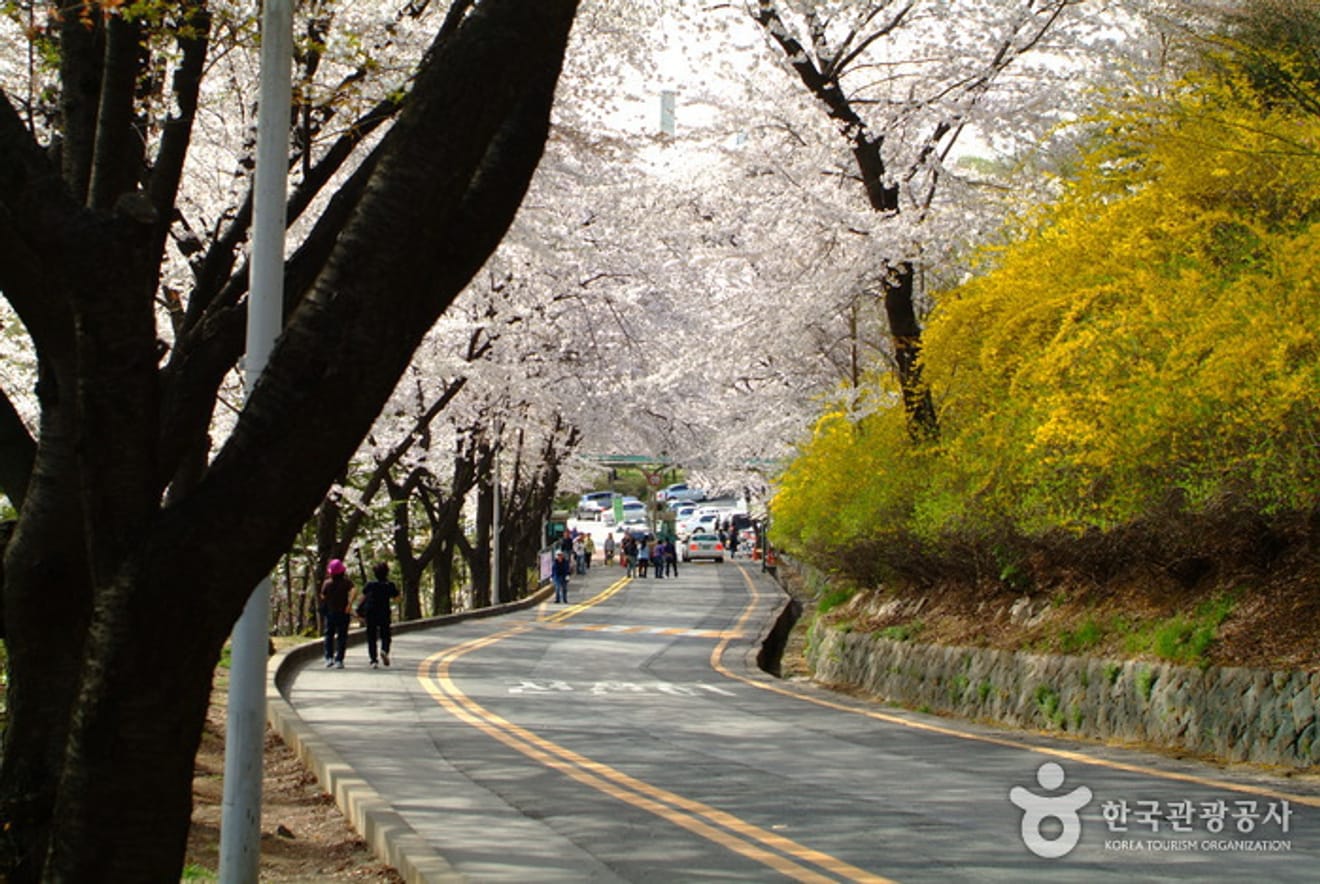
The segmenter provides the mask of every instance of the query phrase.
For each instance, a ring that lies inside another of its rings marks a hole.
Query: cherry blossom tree
[[[240,349],[244,286],[238,248],[246,234],[246,201],[216,216],[190,212],[185,192],[195,183],[236,187],[188,160],[196,121],[237,126],[246,105],[227,90],[205,88],[224,29],[249,26],[199,3],[168,4],[138,16],[89,4],[37,38],[56,48],[59,106],[37,107],[6,87],[0,111],[0,288],[22,321],[37,354],[39,415],[29,479],[4,489],[21,506],[5,559],[3,607],[10,676],[0,800],[7,825],[0,841],[0,863],[8,880],[178,877],[188,823],[192,763],[221,646],[252,587],[271,569],[368,431],[428,327],[475,274],[510,224],[541,154],[575,1],[454,3],[430,29],[434,40],[402,92],[366,101],[372,109],[336,126],[311,118],[290,208],[294,224],[319,199],[287,267],[288,319],[268,367],[213,457],[207,458],[212,407]],[[171,241],[193,258],[185,276],[166,273],[164,256]],[[159,300],[177,322],[163,331],[154,316]]]

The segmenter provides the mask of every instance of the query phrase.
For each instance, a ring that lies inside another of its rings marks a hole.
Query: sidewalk
[[[267,722],[317,778],[324,790],[332,796],[340,810],[379,858],[394,867],[409,884],[425,884],[469,881],[420,835],[354,769],[350,763],[307,724],[287,699],[288,688],[299,671],[309,665],[321,666],[324,646],[318,638],[274,657],[268,662]],[[468,620],[501,615],[530,608],[552,598],[553,588],[547,585],[528,598],[512,603],[441,617],[393,624],[395,636]],[[626,574],[617,562],[609,568],[599,562],[585,574],[571,577],[570,594],[579,599],[604,588]],[[350,631],[349,648],[360,648],[365,642],[365,630],[360,628]]]

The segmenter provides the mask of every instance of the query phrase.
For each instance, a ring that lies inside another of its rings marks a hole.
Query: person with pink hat
[[[346,575],[347,569],[342,559],[331,559],[327,566],[327,578],[320,587],[319,595],[325,621],[324,644],[326,667],[343,668],[346,650],[351,607],[355,587]]]

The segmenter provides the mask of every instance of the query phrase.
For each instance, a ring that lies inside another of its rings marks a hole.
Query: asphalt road
[[[805,683],[783,683],[755,670],[754,648],[783,600],[774,584],[745,561],[684,565],[678,578],[621,580],[621,569],[600,567],[572,582],[570,602],[396,636],[391,669],[369,670],[361,645],[351,651],[346,670],[300,669],[286,695],[307,724],[459,874],[475,881],[927,881],[1320,880],[1320,782],[1216,768],[1137,753],[982,728],[858,701]]]

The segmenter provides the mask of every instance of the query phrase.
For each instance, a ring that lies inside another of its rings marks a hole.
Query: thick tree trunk
[[[70,717],[74,708],[91,605],[79,510],[75,507],[77,472],[66,431],[58,427],[62,413],[50,403],[43,412],[42,439],[21,520],[5,551],[4,603],[9,680],[3,763],[0,767],[0,826],[0,868],[12,882],[37,881],[44,861]]]
[[[91,213],[68,196],[116,175],[114,158],[92,161],[96,47],[82,44],[77,16],[66,16],[64,70],[81,81],[68,84],[70,139],[65,142],[65,192],[7,103],[0,101],[0,289],[22,316],[44,365],[41,434],[21,518],[7,551],[3,598],[10,666],[10,713],[0,774],[0,877],[8,881],[178,881],[181,871],[191,798],[192,766],[219,652],[254,585],[274,567],[369,429],[425,332],[487,258],[510,224],[545,144],[555,83],[577,0],[482,0],[425,60],[408,102],[382,143],[372,179],[307,299],[292,315],[230,438],[198,482],[165,506],[160,505],[172,458],[162,454],[161,380],[151,307],[160,268],[146,265],[156,218],[138,194],[100,197],[131,215]],[[2,218],[24,218],[22,230]]]
[[[120,582],[99,592],[96,622],[89,636],[88,657],[78,695],[78,708],[62,767],[49,860],[42,873],[45,881],[177,881],[190,823],[192,766],[225,633],[195,591],[208,592],[213,586],[196,587],[189,579],[192,568],[187,551],[161,551],[144,568],[131,567]]]

